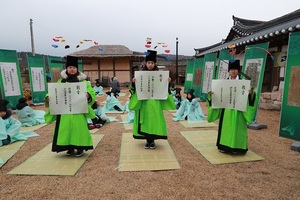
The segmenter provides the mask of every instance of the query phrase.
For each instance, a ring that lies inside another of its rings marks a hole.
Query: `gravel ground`
[[[278,136],[280,112],[276,111],[259,110],[257,121],[268,125],[268,129],[254,130],[249,130],[249,148],[259,155],[265,158],[263,161],[216,165],[211,164],[180,135],[180,131],[189,130],[197,130],[202,128],[185,128],[180,123],[172,121],[172,113],[165,111],[169,138],[169,142],[182,168],[178,170],[131,172],[118,172],[117,169],[120,151],[122,133],[126,132],[122,124],[115,122],[110,123],[101,128],[96,134],[104,134],[104,138],[100,142],[91,155],[80,169],[75,176],[29,176],[11,175],[7,173],[50,143],[54,124],[48,125],[36,131],[41,136],[28,139],[22,147],[0,170],[0,199],[78,199],[161,199],[165,200],[172,199],[287,199],[300,199],[300,172],[299,168],[300,160],[299,152],[291,150],[291,146],[295,141]],[[201,102],[202,110],[207,113],[206,103]],[[125,102],[129,97],[118,97]],[[120,114],[115,115],[121,122]],[[33,109],[45,109],[37,106]]]

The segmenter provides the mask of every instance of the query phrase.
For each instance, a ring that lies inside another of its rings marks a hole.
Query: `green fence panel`
[[[194,75],[192,88],[196,91],[194,93],[195,97],[200,97],[202,90],[202,77],[204,65],[204,58],[203,57],[195,59],[194,65],[194,69],[193,73]]]
[[[44,99],[47,92],[46,90],[46,86],[45,67],[45,61],[44,56],[28,56],[28,68],[30,81],[31,91],[32,100],[33,104],[39,104],[44,102]]]
[[[300,47],[299,43],[300,39],[300,32],[294,32],[290,34],[288,47],[287,56],[286,72],[284,80],[284,88],[281,113],[280,120],[279,135],[282,137],[289,138],[295,140],[300,141],[300,125],[299,121],[300,115],[300,97],[299,93],[300,89]]]
[[[194,64],[195,60],[193,58],[192,60],[188,60],[187,62],[186,73],[184,87],[184,93],[187,93],[188,89],[192,88],[193,84],[193,80]]]
[[[61,57],[49,56],[48,57],[49,70],[51,78],[51,82],[57,82],[57,80],[61,77],[60,73],[63,69],[63,63],[62,63],[63,61]]]
[[[19,98],[23,97],[22,81],[21,78],[19,64],[17,54],[18,53],[14,50],[0,50],[0,82],[2,98],[8,101],[9,101],[8,108],[15,108]]]

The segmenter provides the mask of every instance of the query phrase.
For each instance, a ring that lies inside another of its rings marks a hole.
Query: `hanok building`
[[[117,77],[121,85],[126,86],[130,83],[134,74],[134,69],[140,67],[145,59],[145,56],[143,52],[136,52],[131,50],[125,46],[121,45],[96,45],[98,46],[93,46],[85,50],[78,51],[69,55],[75,56],[81,59],[83,63],[82,67],[85,74],[89,77],[92,84],[94,84],[96,79],[99,79],[103,87],[109,87],[111,80],[112,77]],[[162,55],[157,54],[157,65],[165,67],[161,70],[170,70],[170,76],[176,77],[174,75],[175,71],[175,55]],[[180,80],[184,77],[186,65],[186,61],[192,57],[190,56],[178,56],[177,64],[178,70],[178,76]]]
[[[85,50],[75,52],[70,55],[75,56],[81,59],[83,63],[83,70],[85,74],[89,77],[93,85],[96,79],[99,79],[103,86],[107,87],[110,83],[112,77],[117,77],[120,83],[125,83],[130,82],[131,78],[132,70],[135,62],[141,62],[144,60],[145,56],[141,54],[137,54],[126,47],[122,45],[96,45],[98,46],[93,46]]]
[[[269,42],[269,47],[268,51],[275,57],[268,56],[266,62],[262,88],[262,92],[271,92],[274,86],[281,87],[284,76],[285,62],[287,53],[289,37],[289,33],[300,31],[300,9],[269,21],[261,21],[244,19],[233,16],[233,24],[226,38],[221,42],[207,47],[195,49],[195,57],[198,58],[206,55],[206,54],[215,52],[220,53],[221,50],[225,49],[229,49],[231,45],[235,45],[235,54],[239,56],[242,64],[243,62],[243,53],[247,45],[250,45]]]

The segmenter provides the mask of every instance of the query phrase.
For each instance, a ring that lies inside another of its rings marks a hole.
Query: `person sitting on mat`
[[[112,95],[112,92],[109,91],[105,93],[107,94],[106,102],[103,108],[104,112],[109,111],[118,111],[123,112],[123,108],[120,102],[115,96],[116,95]]]
[[[12,112],[6,108],[9,103],[7,100],[0,100],[0,146],[7,145],[12,143],[16,141],[26,140],[30,137],[38,136],[39,135],[32,131],[20,131],[21,126],[21,122],[10,115],[12,115]]]
[[[189,89],[191,90],[188,90],[186,99],[181,103],[181,105],[175,114],[175,117],[172,119],[175,121],[184,120],[188,120],[189,123],[197,123],[204,122],[204,119],[206,119],[206,117],[203,113],[202,109],[199,103],[195,98],[193,89]]]
[[[17,105],[16,103],[16,113],[18,117],[18,119],[22,124],[22,126],[28,127],[37,125],[45,123],[44,114],[45,116],[45,111],[41,110],[35,110],[30,107],[29,108],[28,101],[26,98],[21,98],[18,101]]]

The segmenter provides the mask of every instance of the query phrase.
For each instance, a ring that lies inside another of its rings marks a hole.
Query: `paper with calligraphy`
[[[300,88],[300,78],[299,80],[300,74],[300,67],[298,66],[291,66],[290,78],[289,82],[288,93],[288,100],[287,105],[292,106],[300,106],[300,92],[299,94]]]
[[[45,83],[44,76],[44,71],[42,67],[32,67],[31,70],[33,90],[34,92],[45,91],[45,86],[44,81]]]
[[[20,87],[19,84],[18,73],[16,65],[16,63],[0,62],[0,66],[2,77],[1,77],[3,82],[4,92],[5,96],[16,96],[21,95]]]
[[[48,83],[48,91],[50,102],[49,101],[50,112],[52,115],[65,114],[72,114],[87,113],[88,111],[88,105],[86,95],[87,90],[86,89],[86,83],[84,82],[77,82],[75,83]]]
[[[168,83],[169,71],[136,71],[135,73],[135,77],[136,79],[135,84],[137,95],[139,100],[154,99],[167,99],[168,95]]]
[[[228,108],[237,110],[242,111],[246,111],[247,107],[249,88],[250,90],[250,80],[212,80],[212,93],[213,91],[212,100],[212,108]]]
[[[207,94],[210,90],[211,92],[211,82],[213,77],[214,71],[214,62],[210,61],[209,62],[205,62],[205,69],[203,83],[202,92]]]

